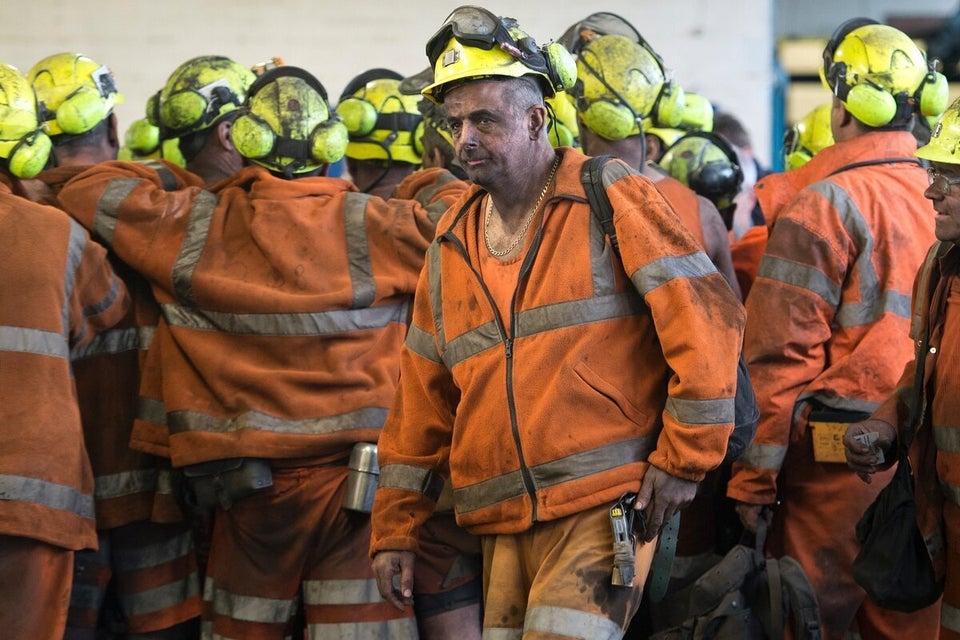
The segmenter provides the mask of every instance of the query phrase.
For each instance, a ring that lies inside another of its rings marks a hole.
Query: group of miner
[[[626,18],[595,12],[541,45],[515,21],[474,5],[452,11],[427,43],[424,70],[366,69],[334,100],[315,74],[277,58],[251,66],[221,55],[196,56],[177,67],[122,136],[115,111],[123,78],[80,52],[56,53],[25,72],[0,62],[0,635],[10,640],[205,639],[611,640],[652,636],[684,620],[673,597],[710,570],[737,541],[764,534],[767,555],[796,559],[817,596],[817,638],[960,638],[960,238],[960,100],[949,106],[947,78],[906,33],[861,17],[840,24],[822,52],[823,103],[786,133],[783,172],[766,170],[754,159],[744,125],[674,80],[672,70]],[[902,430],[909,429],[921,529],[944,595],[910,613],[882,608],[853,579],[857,523],[893,474]],[[760,411],[749,447],[731,457],[743,361]],[[591,174],[612,217],[600,217]]]

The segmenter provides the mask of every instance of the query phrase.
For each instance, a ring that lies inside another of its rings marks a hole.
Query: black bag
[[[889,483],[879,494],[857,523],[856,536],[862,546],[852,566],[852,574],[855,580],[875,603],[884,608],[905,612],[912,612],[933,604],[943,592],[943,582],[937,580],[932,562],[916,519],[917,509],[913,476],[908,454],[915,430],[919,425],[926,400],[923,390],[925,361],[929,329],[924,325],[919,331],[920,337],[910,412],[899,439],[897,468]],[[936,287],[939,271],[934,267],[918,296]]]
[[[723,463],[728,464],[738,459],[752,442],[756,433],[759,416],[759,409],[745,361],[741,352],[737,369],[737,382],[735,398],[734,430],[728,440],[726,452]],[[613,156],[596,156],[587,160],[582,169],[582,181],[592,211],[605,233],[609,237],[612,248],[619,256],[619,245],[613,222],[613,212],[602,177],[603,167]]]

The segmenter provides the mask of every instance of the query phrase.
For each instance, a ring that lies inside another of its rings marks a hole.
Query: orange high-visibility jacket
[[[914,162],[888,162],[852,167],[855,162],[914,159],[915,139],[909,132],[872,132],[826,148],[802,168],[764,178],[756,188],[771,234],[747,303],[748,320],[745,338],[745,354],[761,412],[756,439],[735,467],[727,494],[738,500],[758,505],[775,502],[777,476],[789,445],[804,433],[811,401],[836,410],[871,412],[892,392],[902,367],[912,357],[908,333],[912,279],[934,237],[932,209],[923,195],[928,182],[923,168]]]
[[[624,262],[618,261],[585,200],[580,174],[586,157],[573,149],[563,149],[554,190],[546,200],[543,219],[523,260],[508,322],[502,322],[474,260],[484,192],[475,186],[444,216],[428,255],[415,298],[413,322],[401,355],[401,386],[379,442],[380,484],[375,498],[371,550],[416,550],[417,529],[434,507],[440,476],[451,475],[458,524],[477,534],[516,533],[539,521],[556,519],[618,498],[624,491],[637,491],[648,463],[679,477],[698,481],[722,460],[732,427],[735,376],[745,312],[730,288],[648,179],[616,160],[608,164],[604,174]]]
[[[672,176],[666,176],[653,183],[657,190],[669,204],[683,223],[685,228],[695,237],[701,247],[705,247],[705,242],[700,211],[700,204],[697,193]]]
[[[340,453],[359,441],[375,442],[397,385],[397,355],[406,331],[411,297],[436,220],[467,185],[442,169],[417,171],[398,187],[398,199],[384,200],[357,192],[351,183],[338,178],[310,177],[284,181],[259,167],[247,167],[209,191],[192,184],[187,173],[168,165],[166,173],[136,163],[107,163],[93,168],[68,183],[60,193],[62,206],[150,282],[163,313],[149,350],[160,358],[162,415],[170,436],[157,429],[134,430],[134,446],[170,456],[174,467],[232,457],[295,458]],[[163,186],[171,171],[177,185],[169,192]],[[143,373],[146,379],[157,372],[148,363]]]
[[[97,547],[94,519],[93,477],[86,454],[70,363],[70,352],[88,345],[97,335],[121,319],[129,306],[125,288],[110,269],[104,249],[92,241],[82,227],[58,210],[14,196],[9,185],[0,180],[0,253],[3,257],[0,281],[0,534],[31,538],[71,550]]]
[[[157,458],[131,448],[129,444],[138,405],[140,374],[138,360],[148,344],[141,344],[141,337],[150,337],[158,314],[148,283],[112,254],[108,254],[114,271],[126,285],[132,304],[126,316],[112,328],[101,333],[90,343],[72,351],[71,356],[86,447],[94,475],[96,520],[98,529],[102,530],[150,519],[153,512],[159,477],[163,472],[157,468]],[[46,169],[33,180],[22,181],[28,198],[40,203],[59,206],[57,195],[65,183],[90,166],[75,165]],[[147,323],[137,322],[145,315],[151,320]]]

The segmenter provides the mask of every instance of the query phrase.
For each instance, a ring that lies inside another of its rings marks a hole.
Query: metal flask
[[[349,471],[343,504],[344,508],[364,513],[370,513],[372,509],[374,494],[377,488],[379,475],[379,468],[377,458],[377,445],[370,443],[357,443],[352,450],[348,465]]]

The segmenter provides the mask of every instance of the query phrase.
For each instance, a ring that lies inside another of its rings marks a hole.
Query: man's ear
[[[531,139],[538,139],[546,128],[548,123],[548,113],[544,104],[532,106],[528,112],[528,124]]]
[[[216,137],[219,145],[226,150],[233,151],[235,148],[230,133],[233,122],[232,120],[224,120],[216,125]]]
[[[118,130],[118,121],[115,113],[111,113],[108,117],[107,131],[108,141],[112,148],[116,149],[120,149],[120,142]]]

